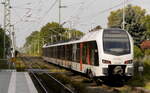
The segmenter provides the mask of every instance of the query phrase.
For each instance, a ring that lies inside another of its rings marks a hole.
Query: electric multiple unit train
[[[83,36],[80,40],[65,42],[66,43],[61,43],[48,45],[44,45],[43,48],[43,56],[44,60],[57,65],[79,72],[86,74],[91,78],[95,77],[98,78],[104,78],[109,77],[115,75],[117,75],[125,77],[132,77],[133,75],[133,40],[132,38],[127,31],[122,30],[113,28],[114,29],[101,29],[97,31],[88,32],[88,33]]]

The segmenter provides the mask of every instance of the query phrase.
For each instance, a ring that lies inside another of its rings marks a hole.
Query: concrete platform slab
[[[10,82],[11,76],[12,73],[10,72],[0,72],[0,93],[8,93],[8,87]]]
[[[16,72],[12,71],[14,72],[0,72],[0,93],[38,93],[28,73],[26,72]]]

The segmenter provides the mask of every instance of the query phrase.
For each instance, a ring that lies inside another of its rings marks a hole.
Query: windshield
[[[130,52],[130,43],[128,35],[126,31],[120,30],[104,30],[103,37],[103,43],[104,53],[115,55],[120,55],[129,54]]]

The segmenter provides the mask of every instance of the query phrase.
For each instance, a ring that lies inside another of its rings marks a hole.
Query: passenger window
[[[99,60],[98,55],[98,50],[97,46],[96,41],[91,41],[93,42],[89,42],[90,52],[90,56],[91,64],[95,66],[99,66],[99,63],[98,58]]]
[[[80,62],[80,44],[78,42],[77,46],[77,50],[75,51],[77,52],[76,57],[76,61],[79,62]]]
[[[73,48],[72,52],[73,50],[72,54],[73,53],[72,57],[74,62],[78,61],[77,60],[76,56],[77,54],[77,44],[73,44]]]
[[[83,64],[87,64],[87,59],[86,61],[87,55],[87,44],[85,43],[83,43],[82,56],[82,60]]]

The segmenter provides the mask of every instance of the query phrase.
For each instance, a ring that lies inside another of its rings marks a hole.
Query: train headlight
[[[132,60],[128,60],[123,63],[127,64],[132,64],[134,62]]]
[[[111,61],[105,60],[103,58],[102,63],[107,64],[111,64]]]

